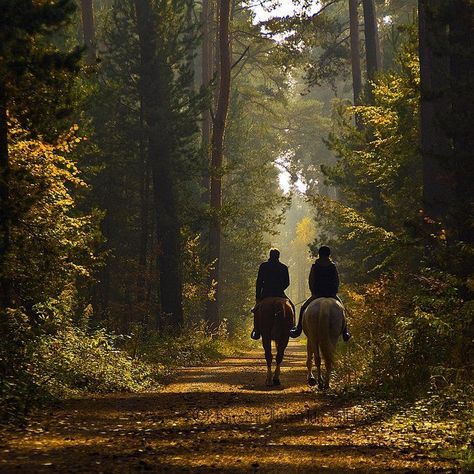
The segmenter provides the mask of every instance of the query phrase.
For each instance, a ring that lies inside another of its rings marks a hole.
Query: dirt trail
[[[265,373],[261,350],[257,349],[240,357],[230,358],[213,365],[180,370],[175,380],[158,393],[116,394],[70,401],[63,409],[34,420],[26,432],[3,434],[0,444],[0,473],[73,472],[133,473],[138,472],[329,472],[334,473],[357,472],[436,472],[453,470],[446,461],[432,459],[385,441],[371,423],[355,419],[335,398],[314,393],[305,386],[305,347],[292,341],[288,349],[279,388],[264,388]]]

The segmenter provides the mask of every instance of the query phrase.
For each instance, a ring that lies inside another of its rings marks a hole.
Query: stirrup
[[[290,331],[290,336],[291,338],[295,338],[299,337],[302,333],[302,327],[294,326]]]

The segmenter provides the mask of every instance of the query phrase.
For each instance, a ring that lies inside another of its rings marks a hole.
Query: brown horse
[[[267,297],[262,300],[257,308],[256,317],[262,338],[262,343],[265,353],[265,357],[267,366],[266,386],[280,385],[280,368],[289,339],[290,330],[294,325],[294,311],[288,299],[279,297]],[[275,341],[277,350],[276,359],[276,368],[272,377],[272,362],[273,358],[271,340]]]
[[[329,389],[330,378],[334,363],[334,356],[336,345],[344,324],[344,307],[340,302],[333,298],[327,298],[321,297],[310,303],[303,315],[303,330],[307,338],[307,366],[308,372],[307,379],[310,386],[318,385],[320,389]],[[312,365],[313,355],[317,371],[317,379],[313,376],[312,369]],[[324,359],[325,367],[324,377],[322,377],[321,370],[321,359]]]

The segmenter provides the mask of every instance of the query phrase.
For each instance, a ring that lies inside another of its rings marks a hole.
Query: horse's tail
[[[273,305],[273,311],[272,330],[271,332],[273,340],[277,340],[283,338],[285,334],[292,326],[292,324],[287,325],[287,318],[289,309],[287,307],[286,300],[282,298],[275,298]],[[288,325],[288,328],[285,327]]]
[[[334,347],[331,336],[330,331],[330,320],[331,316],[330,312],[331,308],[331,300],[322,300],[319,308],[320,310],[318,321],[319,348],[326,365],[332,365],[333,361],[334,351]]]
[[[284,320],[286,319],[286,305],[285,301],[279,298],[275,300],[275,314]]]

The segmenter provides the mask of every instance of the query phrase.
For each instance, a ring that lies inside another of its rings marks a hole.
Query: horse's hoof
[[[273,386],[280,386],[281,384],[280,380],[278,379],[273,379]]]
[[[312,387],[316,385],[316,379],[313,377],[309,377],[308,380],[308,385]]]

